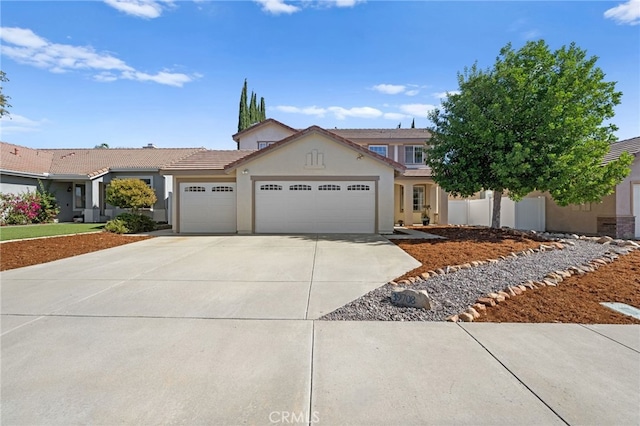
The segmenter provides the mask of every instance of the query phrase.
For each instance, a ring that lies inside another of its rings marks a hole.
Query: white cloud
[[[273,108],[281,112],[300,114],[307,115],[311,115],[319,117],[323,117],[327,111],[326,109],[313,106],[301,108],[293,106],[277,106]]]
[[[419,104],[408,104],[400,105],[399,109],[403,112],[413,117],[427,117],[430,111],[436,108],[436,106],[428,104]]]
[[[120,11],[133,16],[142,18],[151,19],[159,17],[167,6],[173,6],[173,0],[103,0],[106,4]]]
[[[365,2],[363,1],[365,0],[324,0],[324,2],[328,3],[333,4],[337,7],[354,7],[356,4]]]
[[[405,95],[410,96],[414,96],[418,94],[419,94],[419,90],[415,89],[411,90],[407,90],[405,93]]]
[[[636,25],[640,24],[640,0],[629,0],[626,2],[605,11],[604,16],[605,18],[612,19],[619,24],[623,24]]]
[[[384,84],[379,84],[374,86],[373,85],[372,89],[381,93],[388,94],[397,94],[402,93],[406,90],[406,86],[402,85]]]
[[[20,63],[46,69],[55,73],[62,73],[75,70],[88,70],[96,73],[93,77],[95,81],[108,82],[123,79],[142,81],[149,81],[179,87],[199,77],[199,75],[189,75],[181,73],[174,73],[164,70],[155,74],[149,74],[135,69],[124,62],[108,53],[96,52],[91,46],[75,46],[67,44],[52,43],[45,39],[40,37],[28,29],[3,27],[0,30],[0,38],[4,43],[0,46],[2,54],[11,58]]]
[[[456,90],[454,91],[437,92],[432,94],[434,98],[442,99],[446,98],[450,95],[459,94],[460,92]]]
[[[2,138],[4,134],[19,133],[36,132],[41,131],[41,126],[47,122],[47,120],[42,120],[38,121],[30,119],[24,116],[15,114],[9,114],[11,115],[6,115],[0,118],[0,138]]]
[[[393,112],[389,113],[385,113],[383,116],[383,118],[393,120],[401,120],[409,117],[408,115],[400,113],[396,113]]]
[[[284,0],[254,0],[262,6],[262,11],[275,15],[284,14],[292,14],[301,10],[300,7],[285,3]]]
[[[342,120],[348,117],[367,118],[375,118],[379,117],[383,115],[382,111],[375,108],[369,107],[354,107],[348,109],[341,107],[332,106],[326,109],[333,113],[338,120]]]

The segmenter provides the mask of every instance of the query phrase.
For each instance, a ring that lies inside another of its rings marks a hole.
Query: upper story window
[[[425,159],[424,156],[424,146],[420,145],[413,145],[409,146],[405,146],[405,164],[424,164]]]
[[[262,149],[275,143],[274,141],[257,141],[258,149]]]
[[[374,152],[385,157],[387,157],[388,152],[388,148],[387,145],[369,145],[368,147],[370,151]]]

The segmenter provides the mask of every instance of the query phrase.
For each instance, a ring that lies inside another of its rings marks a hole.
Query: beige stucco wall
[[[618,185],[616,191],[616,214],[619,216],[628,216],[633,214],[632,206],[633,204],[632,184],[640,184],[640,154],[636,154],[635,159],[631,167],[632,170],[629,176]],[[638,217],[636,220],[640,220]]]
[[[366,156],[359,158],[360,153],[318,133],[310,133],[291,143],[257,158],[242,165],[237,169],[238,219],[238,233],[252,233],[253,191],[252,181],[261,178],[293,176],[320,178],[324,176],[332,176],[344,177],[344,180],[356,180],[360,177],[379,176],[377,187],[378,222],[377,227],[380,233],[393,233],[393,200],[394,170],[389,166]],[[307,155],[314,150],[323,155],[324,168],[306,168]]]
[[[277,142],[293,134],[293,132],[274,123],[268,123],[255,130],[241,137],[239,141],[239,149],[251,149],[253,150],[258,149],[258,141],[270,141]]]
[[[587,203],[583,205],[571,205],[566,207],[562,207],[555,203],[548,193],[533,192],[526,197],[532,197],[543,196],[547,199],[545,200],[546,230],[553,231],[582,234],[597,234],[597,216],[615,216],[616,202],[616,195],[614,194],[604,197],[601,203]]]

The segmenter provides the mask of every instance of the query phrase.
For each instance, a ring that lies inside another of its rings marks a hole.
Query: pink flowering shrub
[[[44,190],[40,182],[40,190],[33,192],[28,192],[20,194],[6,194],[0,193],[0,225],[23,224],[40,223],[51,222],[59,212],[59,208],[56,203],[53,195]]]

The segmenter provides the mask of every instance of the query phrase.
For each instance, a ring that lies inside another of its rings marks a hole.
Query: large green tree
[[[12,106],[8,103],[9,96],[7,96],[3,93],[3,89],[1,85],[0,86],[0,118],[6,115],[10,115],[9,114],[8,108]],[[6,76],[5,72],[0,70],[0,84],[5,82],[9,81]]]
[[[266,120],[266,111],[265,102],[263,97],[260,98],[260,104],[258,104],[257,98],[257,94],[252,91],[250,97],[248,97],[247,80],[245,78],[241,94],[239,108],[238,131],[239,132],[251,126],[256,123]]]
[[[247,79],[245,79],[241,93],[239,105],[239,113],[238,128],[238,132],[239,132],[245,129],[249,126],[249,119],[248,115],[249,113],[248,109],[247,92]]]
[[[520,50],[514,50],[510,44],[502,48],[492,69],[482,70],[475,65],[458,75],[459,93],[451,94],[430,114],[432,138],[427,145],[427,164],[432,168],[435,182],[454,195],[469,196],[481,190],[494,191],[492,227],[500,227],[500,206],[503,192],[516,201],[535,190],[548,191],[559,205],[599,201],[603,196],[611,193],[616,185],[630,172],[631,156],[625,153],[617,160],[604,165],[603,159],[615,137],[616,126],[607,121],[614,117],[614,106],[620,103],[621,93],[615,90],[615,82],[604,82],[605,73],[596,66],[597,57],[587,57],[587,52],[572,44],[552,52],[544,41],[527,42]]]

